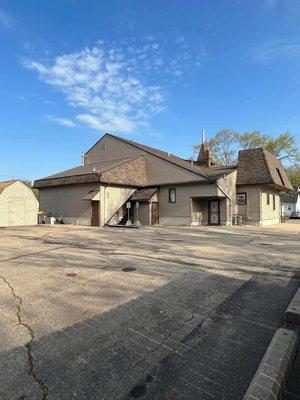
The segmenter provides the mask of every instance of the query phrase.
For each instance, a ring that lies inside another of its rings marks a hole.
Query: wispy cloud
[[[56,123],[60,124],[62,126],[68,127],[72,128],[76,126],[74,122],[71,119],[67,118],[56,117],[51,115],[47,115],[48,120],[49,120]]]
[[[264,0],[264,3],[265,7],[270,8],[271,8],[271,9],[276,7],[278,5],[279,1],[280,0]]]
[[[138,46],[133,43],[120,46],[102,41],[99,41],[95,47],[68,54],[64,54],[43,62],[27,58],[23,63],[26,68],[36,71],[40,79],[63,93],[68,104],[79,110],[76,120],[85,124],[91,128],[103,131],[131,133],[140,127],[146,127],[151,116],[164,110],[166,98],[166,88],[164,83],[171,79],[179,79],[187,69],[198,67],[187,50],[174,54],[168,59],[160,45],[151,38],[145,44]]]
[[[0,9],[0,26],[4,26],[2,27],[9,29],[13,28],[14,24],[14,18],[12,16],[2,9]]]
[[[283,39],[275,39],[264,43],[256,47],[250,51],[250,55],[253,61],[264,64],[272,63],[270,62],[275,61],[281,60],[284,61],[288,59],[296,58],[300,58],[300,42],[293,42]]]

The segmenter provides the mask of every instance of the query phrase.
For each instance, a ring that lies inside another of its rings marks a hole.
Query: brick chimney
[[[198,157],[196,162],[194,163],[200,166],[211,167],[212,163],[211,151],[210,150],[208,144],[205,140],[205,132],[206,131],[202,130],[202,143],[200,147]]]
[[[212,162],[211,153],[211,152],[209,148],[207,148],[204,153],[205,165],[207,167],[211,167]]]

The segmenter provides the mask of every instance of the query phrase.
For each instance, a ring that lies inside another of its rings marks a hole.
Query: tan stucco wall
[[[220,206],[220,210],[221,224],[223,225],[227,225],[232,223],[232,219],[233,215],[237,213],[236,196],[236,183],[237,171],[233,171],[233,172],[218,180],[218,185],[224,192],[228,197],[221,202]]]
[[[17,181],[5,188],[0,195],[0,227],[13,226],[36,225],[38,220],[38,201],[32,190],[20,181]]]
[[[260,200],[261,186],[251,186],[247,185],[243,186],[237,186],[237,193],[247,193],[247,205],[237,205],[237,214],[244,215],[247,219],[247,224],[259,224],[260,220]]]
[[[157,185],[165,183],[171,183],[181,181],[189,182],[193,180],[205,181],[205,179],[200,176],[189,171],[178,167],[135,147],[131,145],[109,136],[105,136],[95,147],[88,152],[85,158],[85,163],[93,163],[93,162],[110,160],[123,158],[141,155],[145,156],[148,181],[148,185]]]
[[[138,216],[139,222],[140,222],[142,226],[147,226],[151,225],[152,220],[151,222],[152,203],[154,202],[158,202],[158,192],[156,192],[149,200],[149,202],[141,202],[139,207]],[[135,208],[134,217],[134,221],[136,221],[136,210]]]
[[[265,225],[269,223],[273,223],[280,222],[281,211],[280,208],[280,197],[277,191],[272,190],[268,189],[262,189],[261,196],[261,215],[262,225]],[[267,193],[269,193],[270,197],[270,203],[271,204],[267,205]],[[275,211],[273,208],[273,196],[275,196]]]
[[[118,210],[127,200],[134,193],[135,189],[133,188],[129,188],[106,186],[101,186],[100,199],[100,226],[104,226]]]
[[[142,226],[149,226],[151,223],[151,203],[140,203],[140,206],[138,212],[138,219]],[[135,221],[136,219],[136,209],[135,211]]]
[[[83,225],[90,225],[91,221],[91,201],[82,199],[92,190],[100,190],[99,184],[95,183],[85,184],[61,186],[45,188],[40,188],[40,209],[51,213],[57,217],[62,217],[65,223],[69,223]]]
[[[215,185],[211,184],[198,184],[193,185],[192,184],[188,185],[181,185],[173,186],[161,187],[159,193],[159,223],[163,225],[191,225],[192,221],[191,214],[192,216],[192,202],[191,197],[204,196],[209,196],[213,197],[219,195],[219,191]],[[169,188],[173,187],[177,188],[176,189],[176,203],[169,203]]]
[[[259,225],[261,226],[280,222],[280,198],[278,192],[274,190],[256,185],[250,186],[251,185],[238,186],[237,193],[247,192],[247,205],[237,205],[237,213],[245,215],[248,219],[247,223],[253,225]],[[271,204],[267,205],[267,193],[271,194],[270,195],[270,203]],[[275,210],[273,210],[273,193],[275,196]]]

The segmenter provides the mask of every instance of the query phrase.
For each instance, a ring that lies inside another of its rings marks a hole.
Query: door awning
[[[93,190],[86,194],[86,196],[82,199],[85,200],[96,201],[100,201],[100,191],[98,190]]]

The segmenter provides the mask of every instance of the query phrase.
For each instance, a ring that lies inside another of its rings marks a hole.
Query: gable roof
[[[239,152],[238,161],[237,185],[274,185],[279,188],[287,190],[293,189],[282,163],[271,153],[265,149],[261,148],[255,148],[253,149],[242,150]]]
[[[145,202],[149,201],[152,196],[158,191],[158,188],[149,188],[147,189],[142,189],[138,190],[131,196],[130,200],[134,201]]]
[[[292,204],[296,204],[299,196],[300,196],[300,192],[296,191],[298,190],[294,190],[287,193],[282,196],[281,197],[281,202],[286,204],[288,203]]]
[[[16,180],[9,180],[11,181],[0,182],[0,196],[1,194],[5,188],[16,182]]]
[[[33,186],[36,188],[68,184],[99,182],[103,182],[118,183],[123,185],[144,186],[146,182],[145,162],[143,154],[133,157],[104,161],[91,164],[86,164],[45,177],[35,181]]]
[[[111,160],[105,161],[101,161],[96,163],[81,165],[52,175],[42,178],[42,180],[61,178],[73,176],[92,174],[97,174],[105,172],[111,169],[133,160],[139,157],[138,155],[133,157],[129,157]]]
[[[214,181],[220,177],[228,174],[232,172],[233,167],[223,167],[220,169],[212,169],[195,165],[190,162],[183,159],[170,153],[153,148],[130,140],[125,139],[121,137],[106,133],[92,148],[90,148],[86,153],[86,154],[101,140],[106,136],[109,136],[128,144],[155,156],[181,168],[185,169],[210,181]]]

